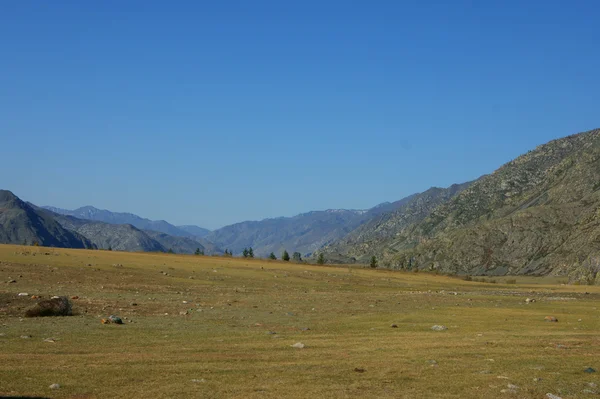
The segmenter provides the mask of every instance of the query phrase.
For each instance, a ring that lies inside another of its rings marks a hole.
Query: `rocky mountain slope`
[[[456,184],[446,188],[433,187],[424,192],[412,195],[394,203],[389,212],[390,206],[386,204],[385,207],[377,207],[383,212],[371,218],[342,238],[319,250],[318,253],[323,253],[328,262],[337,263],[367,263],[372,255],[382,253],[389,244],[399,235],[405,232],[408,227],[422,220],[440,205],[448,201],[469,186],[472,182]]]
[[[437,207],[424,219],[405,228],[376,253],[381,259],[381,264],[390,268],[439,270],[452,273],[497,275],[510,274],[586,274],[581,268],[593,269],[594,261],[600,254],[600,130],[595,130],[548,142],[506,164],[493,173],[481,178],[449,201]],[[580,278],[594,278],[588,275]]]
[[[86,206],[73,210],[68,210],[45,205],[43,208],[59,214],[73,216],[77,218],[103,222],[111,224],[129,224],[134,226],[141,230],[148,230],[162,232],[172,236],[189,237],[203,237],[210,231],[200,227],[191,225],[179,227],[173,225],[163,220],[155,221],[141,217],[137,215],[129,213],[114,212],[107,210],[103,210],[90,206]]]
[[[91,241],[81,235],[63,228],[60,224],[51,217],[38,211],[28,204],[21,200],[11,192],[6,190],[0,190],[0,243],[11,244],[30,244],[37,243],[43,246],[73,248],[95,248]]]

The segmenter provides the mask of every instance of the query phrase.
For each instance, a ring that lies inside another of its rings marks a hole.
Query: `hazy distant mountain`
[[[204,237],[208,235],[211,231],[207,229],[194,225],[183,225],[181,226],[177,226],[177,228],[186,232],[190,235],[196,237]]]
[[[6,190],[0,190],[0,243],[11,244],[32,244],[36,242],[40,245],[44,246],[48,246],[72,248],[93,248],[94,246],[90,241],[81,235],[63,228],[59,223],[50,216],[44,213],[41,213],[28,204],[21,200],[11,192]]]
[[[99,248],[135,252],[165,252],[171,249],[177,253],[193,253],[198,248],[207,254],[219,253],[219,249],[210,243],[203,244],[190,238],[172,236],[159,232],[147,230],[142,231],[130,224],[114,224],[77,218],[73,216],[57,214],[47,209],[41,209],[41,211],[50,214],[65,228],[78,233],[92,241]]]
[[[356,210],[328,210],[310,212],[291,217],[284,217],[254,221],[246,221],[221,228],[210,233],[206,237],[209,241],[213,242],[223,249],[228,249],[239,255],[245,247],[252,247],[256,255],[263,257],[273,252],[279,257],[284,248],[291,253],[297,251],[304,255],[310,254],[325,244],[345,235],[368,218],[368,211]]]
[[[185,237],[179,237],[173,236],[160,232],[145,230],[144,232],[150,237],[161,244],[164,248],[173,250],[174,252],[182,254],[193,254],[198,248],[207,255],[222,254],[223,251],[213,244],[200,238],[198,240]]]
[[[177,227],[163,220],[155,221],[140,217],[134,214],[108,211],[99,209],[92,206],[86,206],[73,210],[68,210],[45,205],[43,208],[59,214],[73,216],[78,218],[104,222],[112,224],[130,224],[142,230],[149,230],[161,232],[174,236],[187,237],[197,236],[202,237],[206,235],[207,230],[197,226],[182,226],[186,229]],[[187,230],[193,230],[193,233]]]

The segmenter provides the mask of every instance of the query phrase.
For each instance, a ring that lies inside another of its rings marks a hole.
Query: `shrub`
[[[34,306],[26,311],[25,316],[28,317],[35,317],[58,316],[68,316],[72,315],[72,306],[68,298],[64,296],[60,297],[47,300],[42,301],[38,303]]]

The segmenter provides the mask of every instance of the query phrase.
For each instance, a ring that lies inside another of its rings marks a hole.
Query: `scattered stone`
[[[552,316],[546,316],[545,319],[546,322],[558,322],[558,319],[556,317]]]
[[[31,299],[39,299],[42,297],[37,295],[33,295],[32,294]]]
[[[278,333],[274,331],[269,331],[265,334],[270,335],[275,335]]]
[[[364,373],[366,370],[363,368],[355,368],[354,371],[360,373]]]
[[[394,328],[398,328],[398,325],[396,324],[391,324],[391,326],[389,327]]]
[[[79,299],[79,296],[72,296],[71,299],[75,300]]]
[[[58,316],[68,316],[72,315],[72,306],[68,298],[63,296],[64,297],[58,297],[48,300],[41,301],[26,311],[25,316],[28,317],[35,317]]]
[[[547,393],[546,396],[549,399],[562,399],[562,397],[560,397],[551,393]]]
[[[503,376],[502,376],[497,376],[498,379],[507,379],[508,381],[509,377]]]
[[[597,371],[594,368],[590,367],[589,367],[583,371],[586,373],[594,373]]]
[[[305,344],[298,342],[296,343],[292,345],[290,345],[294,348],[301,349],[305,348]]]
[[[595,391],[587,388],[582,390],[582,393],[589,394],[596,394],[596,391]]]
[[[21,338],[24,339],[29,339],[33,337],[30,335],[21,335]]]
[[[188,301],[184,300],[181,302],[184,304],[188,304]]]
[[[524,301],[527,303],[532,303],[536,302],[536,300],[532,298],[528,298]]]
[[[52,384],[48,387],[53,390],[60,389],[60,385],[56,383]]]
[[[129,306],[137,306],[139,305],[135,302],[133,302],[129,304],[131,305]]]
[[[443,331],[449,329],[445,326],[441,325],[435,325],[430,328],[434,331]]]
[[[20,293],[17,295],[21,297],[22,296],[29,296],[29,294],[27,293]]]
[[[43,339],[43,342],[54,343],[56,342],[55,338],[47,338]]]
[[[439,363],[435,360],[431,359],[432,360],[428,360],[428,363],[432,366],[437,366],[438,364]]]
[[[507,387],[512,390],[516,390],[520,388],[519,387],[513,384],[508,384]]]
[[[7,281],[8,284],[14,283],[18,282],[16,280],[12,279]]]
[[[587,384],[589,387],[593,388],[597,388],[597,384],[592,382],[591,382]]]
[[[537,382],[536,383],[541,381],[542,379],[537,377],[535,378],[533,378],[533,382]]]
[[[194,383],[204,383],[207,381],[204,379],[192,379],[191,382]]]

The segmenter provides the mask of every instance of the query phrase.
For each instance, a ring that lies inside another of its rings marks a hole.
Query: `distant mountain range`
[[[163,220],[154,221],[149,219],[143,218],[137,215],[129,213],[113,212],[112,211],[99,209],[92,206],[85,206],[74,210],[70,210],[49,206],[43,206],[43,208],[59,214],[73,216],[77,218],[98,221],[113,224],[130,224],[142,230],[150,230],[165,233],[173,236],[186,237],[204,237],[211,231],[198,226],[191,225],[181,226],[175,226]]]
[[[395,202],[387,202],[366,210],[335,209],[309,212],[294,216],[236,223],[211,232],[198,226],[176,226],[164,221],[154,221],[127,213],[117,213],[88,206],[71,211],[52,207],[40,208],[22,201],[8,191],[0,191],[0,243],[37,243],[41,245],[81,248],[109,248],[130,251],[172,251],[191,254],[197,248],[208,253],[221,253],[225,248],[237,255],[245,248],[253,247],[255,255],[265,257],[272,251],[279,257],[284,249],[313,259],[321,253],[328,262],[349,262],[368,263],[374,255],[381,267],[412,270],[436,270],[449,273],[493,275],[516,274],[546,274],[569,275],[572,280],[600,283],[600,129],[550,141],[508,163],[489,175],[485,175],[474,181],[443,188],[434,187]]]

